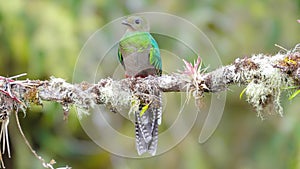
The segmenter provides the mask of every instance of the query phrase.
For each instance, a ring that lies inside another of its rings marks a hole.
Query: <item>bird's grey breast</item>
[[[129,76],[133,77],[140,76],[146,76],[152,74],[154,75],[155,74],[155,70],[154,66],[150,64],[149,58],[150,50],[151,46],[149,44],[149,47],[145,49],[141,49],[137,48],[133,49],[131,53],[127,53],[125,57],[124,55],[124,63],[126,70],[126,75]]]

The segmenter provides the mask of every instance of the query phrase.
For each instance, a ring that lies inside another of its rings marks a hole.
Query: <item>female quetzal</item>
[[[139,77],[143,78],[150,75],[155,76],[161,76],[162,72],[162,63],[159,48],[157,43],[154,39],[149,32],[150,28],[147,22],[143,17],[139,16],[130,16],[121,23],[127,26],[126,32],[122,38],[119,43],[118,58],[125,70],[125,75],[127,78],[132,77]],[[136,146],[138,154],[140,155],[146,152],[150,153],[151,155],[155,155],[157,146],[158,138],[158,125],[161,121],[162,109],[161,98],[161,94],[158,90],[153,93],[154,96],[152,100],[146,103],[141,102],[139,106],[139,111],[133,113],[135,114]]]

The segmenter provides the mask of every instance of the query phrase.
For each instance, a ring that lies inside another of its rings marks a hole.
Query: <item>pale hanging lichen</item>
[[[264,118],[265,113],[269,114],[272,112],[276,112],[282,116],[283,114],[283,110],[280,104],[280,97],[283,89],[294,84],[294,80],[290,77],[282,72],[275,66],[284,56],[279,52],[276,56],[267,56],[262,54],[254,55],[250,58],[245,58],[241,60],[235,62],[241,64],[247,64],[243,66],[236,65],[238,69],[244,69],[238,71],[233,78],[237,84],[247,84],[246,88],[244,89],[244,93],[246,96],[246,101],[250,103],[256,110],[259,117]]]

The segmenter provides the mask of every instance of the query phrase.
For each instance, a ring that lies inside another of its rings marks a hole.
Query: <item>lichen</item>
[[[246,58],[243,62],[247,62],[252,64],[252,66],[239,66],[240,71],[234,76],[234,80],[239,84],[246,83],[246,87],[245,92],[247,102],[251,104],[256,110],[259,117],[264,118],[266,113],[271,114],[269,113],[275,112],[282,116],[283,114],[283,110],[280,104],[280,97],[283,89],[293,85],[293,79],[280,71],[281,70],[274,66],[278,61],[278,60],[282,58],[282,54],[278,54],[272,57],[266,56],[267,55],[257,54],[259,55],[254,55],[250,58]]]
[[[116,107],[114,108],[121,107],[126,107],[130,105],[130,101],[132,100],[132,94],[129,89],[130,88],[126,87],[120,83],[117,83],[115,82],[111,79],[109,79],[105,85],[106,86],[99,87],[99,92],[101,93],[100,98],[100,99],[103,103],[107,105],[108,104],[112,106],[110,107]]]

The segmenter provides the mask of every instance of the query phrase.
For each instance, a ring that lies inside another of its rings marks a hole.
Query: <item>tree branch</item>
[[[60,78],[51,77],[50,80],[43,81],[37,80],[16,80],[19,76],[7,78],[0,76],[0,117],[2,121],[2,129],[10,114],[21,109],[25,113],[27,108],[31,103],[39,105],[44,101],[51,101],[60,103],[62,105],[66,118],[71,105],[73,105],[83,111],[78,115],[87,114],[89,109],[98,104],[104,104],[115,112],[119,106],[125,106],[130,107],[133,100],[142,100],[146,102],[153,99],[153,94],[157,89],[166,92],[186,92],[198,99],[202,97],[204,93],[215,93],[227,90],[230,85],[247,85],[242,94],[246,94],[246,99],[256,110],[261,118],[266,111],[273,110],[282,115],[283,111],[279,103],[280,94],[284,90],[296,90],[294,88],[299,88],[300,70],[300,43],[295,48],[289,51],[280,52],[272,56],[263,54],[253,55],[251,57],[237,58],[232,64],[222,67],[210,72],[205,72],[200,65],[200,57],[194,65],[185,61],[185,67],[183,71],[159,77],[150,76],[145,78],[130,78],[119,80],[114,80],[110,78],[100,79],[98,83],[92,84],[85,82],[78,84],[71,84]],[[0,134],[1,141],[5,145],[5,134]],[[2,148],[1,152],[5,151]]]

